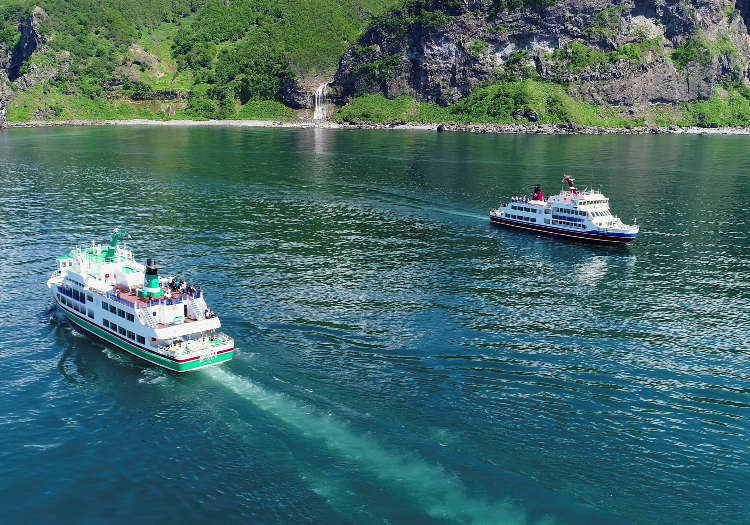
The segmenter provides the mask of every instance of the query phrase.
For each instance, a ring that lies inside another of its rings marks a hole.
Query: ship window
[[[112,323],[110,323],[110,328],[111,330],[116,332],[118,327],[117,326],[116,324]]]
[[[134,332],[130,331],[127,331],[127,337],[130,339],[135,339],[135,335]]]
[[[118,308],[117,311],[118,316],[124,318],[125,318],[125,311],[121,309]]]
[[[108,311],[108,306],[103,300],[102,302],[102,308],[106,311]]]
[[[89,317],[93,319],[95,316],[93,309],[88,309],[87,314]]]
[[[94,301],[93,297],[89,295],[87,295],[87,299],[88,301],[93,303]]]
[[[551,212],[551,210],[549,209],[545,209],[544,212],[546,214],[550,214]]]
[[[583,225],[582,226],[583,229],[587,229],[587,227],[585,224]]]
[[[141,344],[145,344],[145,337],[140,335],[139,334],[136,338],[137,342]]]
[[[108,320],[106,319],[105,318],[102,322],[103,326],[107,327],[108,329],[110,325],[110,324]]]
[[[115,313],[117,312],[117,308],[113,305],[109,305],[109,309],[111,313]]]
[[[134,314],[130,313],[127,313],[126,315],[126,319],[131,322],[134,322]]]
[[[126,335],[126,329],[124,327],[120,326],[119,328],[118,326],[118,332],[122,335]]]
[[[545,218],[544,220],[545,224],[550,224],[550,219]]]
[[[552,222],[553,225],[557,225],[558,223],[558,221],[553,219]]]

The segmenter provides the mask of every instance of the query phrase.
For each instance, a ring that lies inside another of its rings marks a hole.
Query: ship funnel
[[[163,292],[160,285],[158,275],[158,269],[164,268],[151,259],[147,259],[143,289],[143,297],[159,298],[162,296]]]
[[[544,197],[543,193],[539,184],[537,184],[536,186],[535,184],[532,200],[540,201],[544,201]]]

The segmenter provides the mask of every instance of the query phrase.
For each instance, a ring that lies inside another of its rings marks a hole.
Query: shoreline
[[[580,126],[572,124],[469,124],[432,123],[428,124],[399,122],[373,123],[366,122],[356,123],[348,123],[337,121],[314,122],[310,120],[282,121],[250,120],[169,120],[130,119],[128,120],[81,120],[59,121],[5,122],[4,126],[8,128],[23,128],[73,126],[105,126],[114,125],[191,127],[196,126],[234,127],[311,128],[342,129],[367,129],[412,130],[478,133],[562,135],[631,135],[654,134],[730,135],[750,135],[750,127],[717,127],[713,128],[672,126],[666,127],[649,126],[617,128],[612,128],[593,126]]]

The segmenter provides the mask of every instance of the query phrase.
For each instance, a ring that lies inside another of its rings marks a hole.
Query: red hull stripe
[[[81,315],[74,310],[62,304],[55,298],[57,304],[67,312],[77,317],[86,323],[91,324],[113,336],[114,336],[128,344],[148,353],[171,361],[179,364],[188,363],[195,360],[199,360],[200,356],[193,357],[188,359],[182,360],[170,357],[154,351],[148,348],[133,342],[110,330],[102,326],[97,325]],[[227,349],[217,352],[217,356],[228,352],[232,352],[234,348]]]
[[[624,236],[610,236],[601,234],[587,233],[574,231],[562,230],[544,226],[517,222],[492,216],[490,216],[491,221],[506,226],[522,229],[536,231],[553,235],[576,238],[586,240],[616,243],[626,243],[635,240],[635,236],[630,237]]]

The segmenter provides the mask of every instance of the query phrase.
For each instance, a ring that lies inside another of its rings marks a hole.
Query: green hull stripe
[[[233,355],[233,351],[224,353],[216,356],[210,361],[199,359],[184,363],[177,363],[163,357],[145,352],[137,347],[111,335],[94,324],[79,318],[63,308],[61,308],[70,321],[78,326],[104,340],[140,358],[149,362],[177,372],[182,372],[189,371],[217,364],[231,359]]]

